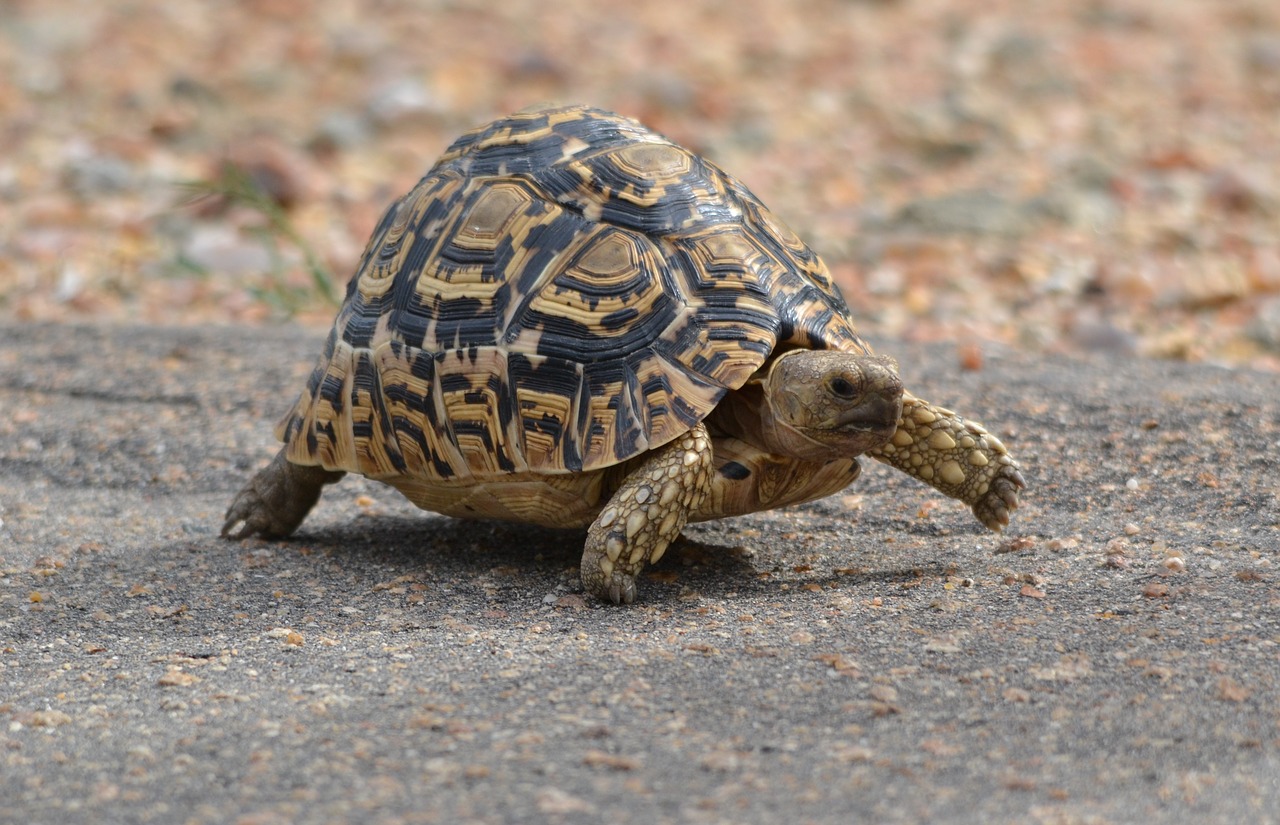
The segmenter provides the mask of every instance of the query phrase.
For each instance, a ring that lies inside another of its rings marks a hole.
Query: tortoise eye
[[[850,400],[856,397],[857,393],[857,388],[854,383],[842,376],[837,376],[830,381],[828,386],[832,394],[840,398]]]

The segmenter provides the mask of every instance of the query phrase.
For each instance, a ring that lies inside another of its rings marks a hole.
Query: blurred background
[[[296,322],[323,329],[381,211],[416,181],[459,132],[538,101],[587,102],[639,118],[739,177],[828,261],[868,336],[955,340],[961,365],[978,369],[986,341],[1043,351],[1146,355],[1280,370],[1280,4],[1272,0],[594,0],[237,0],[0,0],[0,320],[206,324]]]

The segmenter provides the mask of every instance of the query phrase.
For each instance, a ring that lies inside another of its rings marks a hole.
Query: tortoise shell
[[[776,352],[799,347],[868,353],[823,262],[740,183],[708,161],[628,118],[597,109],[577,106],[517,113],[461,136],[410,192],[390,207],[374,231],[307,389],[276,429],[290,461],[379,478],[410,477],[429,481],[480,480],[520,472],[559,474],[607,468],[669,442],[705,418],[727,392],[739,387]]]

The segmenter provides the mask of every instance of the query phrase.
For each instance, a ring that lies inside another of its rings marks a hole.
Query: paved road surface
[[[951,348],[891,347],[912,389],[985,420],[1021,457],[1031,488],[1008,536],[983,533],[961,507],[876,464],[849,493],[793,510],[694,527],[643,583],[638,605],[621,609],[584,600],[575,576],[580,536],[419,515],[386,489],[351,479],[332,489],[293,541],[228,543],[216,537],[222,511],[244,478],[274,452],[269,431],[318,351],[318,336],[287,329],[154,330],[5,325],[0,335],[0,818],[16,822],[274,823],[287,821],[397,823],[1275,822],[1280,815],[1280,505],[1280,381],[1277,376],[1162,363],[1052,360],[990,351],[981,372],[959,372]]]

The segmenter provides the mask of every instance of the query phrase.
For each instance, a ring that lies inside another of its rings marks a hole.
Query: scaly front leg
[[[680,532],[692,511],[701,505],[709,490],[713,468],[711,441],[704,426],[700,423],[689,432],[655,451],[637,468],[629,473],[589,529],[579,573],[585,589],[599,598],[617,603],[632,603],[636,595],[635,578],[646,563],[657,561]]]
[[[904,393],[902,416],[895,434],[884,446],[869,452],[871,456],[926,482],[945,494],[969,504],[978,520],[991,530],[1000,531],[1009,523],[1010,512],[1018,507],[1018,491],[1027,486],[1017,464],[1000,441],[975,422],[967,421],[952,411],[934,405]]]

